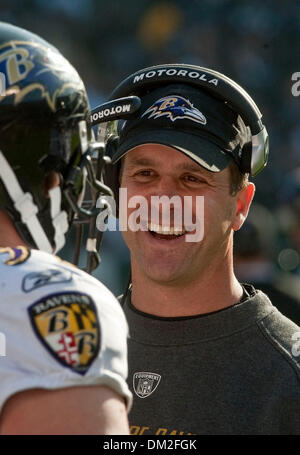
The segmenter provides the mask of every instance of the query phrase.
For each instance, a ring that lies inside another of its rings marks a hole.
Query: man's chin
[[[176,287],[181,285],[185,281],[184,277],[184,273],[180,270],[174,268],[174,263],[172,268],[165,266],[158,266],[154,264],[151,268],[147,267],[144,271],[144,275],[150,280],[157,284],[168,286]]]

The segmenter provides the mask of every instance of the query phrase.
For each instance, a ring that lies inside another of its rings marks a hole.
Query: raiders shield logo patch
[[[158,386],[159,383],[162,377],[158,374],[147,372],[136,372],[133,376],[133,387],[136,394],[138,396],[141,398],[145,398],[152,394]]]
[[[87,295],[80,293],[70,292],[68,292],[50,295],[36,302],[28,308],[29,313],[32,325],[36,334],[47,349],[54,357],[58,361],[63,365],[70,368],[81,375],[85,374],[98,354],[100,347],[100,330],[96,307],[91,298]]]

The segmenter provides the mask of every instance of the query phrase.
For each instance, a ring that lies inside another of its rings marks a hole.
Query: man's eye
[[[136,174],[136,176],[147,177],[148,177],[154,174],[153,173],[151,170],[140,170],[142,171],[138,171]]]
[[[198,178],[195,176],[191,175],[188,175],[184,176],[184,179],[189,182],[196,183],[201,183],[202,181]]]

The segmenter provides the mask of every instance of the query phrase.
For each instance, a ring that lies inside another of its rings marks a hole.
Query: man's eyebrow
[[[181,171],[188,172],[192,172],[200,174],[209,178],[213,178],[214,177],[214,173],[207,170],[200,165],[196,163],[190,162],[192,163],[177,164],[176,169],[177,169]],[[131,161],[128,160],[126,167],[130,170],[137,166],[153,166],[157,165],[156,161],[150,158],[146,158],[136,157],[136,158],[129,160]]]
[[[178,166],[179,169],[186,172],[191,172],[199,174],[208,178],[213,179],[214,177],[214,173],[206,169],[199,164],[191,162],[192,163],[185,163],[182,165]]]
[[[155,165],[155,161],[147,158],[135,158],[129,161],[128,159],[126,167],[130,169],[134,168],[136,166],[148,166]]]

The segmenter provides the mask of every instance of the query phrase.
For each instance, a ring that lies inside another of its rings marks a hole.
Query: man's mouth
[[[150,234],[154,237],[158,239],[165,240],[172,240],[177,239],[181,237],[186,234],[187,230],[180,228],[167,226],[163,226],[152,224],[148,224],[148,230]]]

